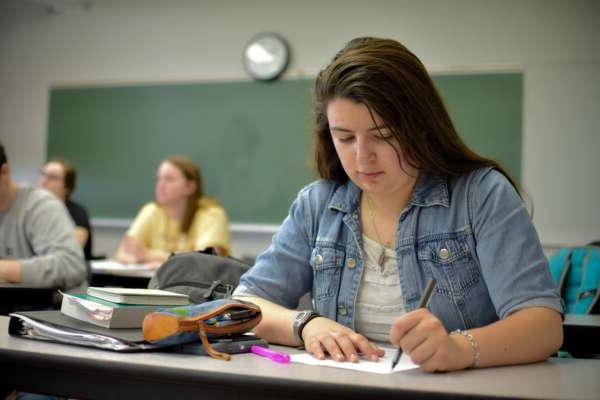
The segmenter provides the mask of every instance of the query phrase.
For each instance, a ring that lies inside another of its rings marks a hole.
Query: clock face
[[[262,33],[253,37],[245,46],[243,56],[245,70],[255,79],[260,80],[273,80],[279,77],[283,73],[287,66],[289,61],[289,48],[284,38],[276,34],[272,33]]]

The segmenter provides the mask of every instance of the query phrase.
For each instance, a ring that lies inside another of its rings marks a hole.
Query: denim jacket
[[[399,218],[396,240],[396,249],[402,293],[407,311],[417,308],[420,295],[430,277],[436,278],[437,286],[429,302],[429,310],[441,320],[448,331],[484,326],[525,307],[542,306],[562,312],[562,303],[552,279],[538,237],[523,203],[514,188],[502,174],[491,168],[481,168],[470,173],[448,179],[421,171],[408,205]],[[359,213],[360,189],[350,181],[342,185],[320,179],[300,191],[280,229],[267,250],[258,257],[256,263],[241,279],[234,295],[255,295],[289,308],[297,307],[299,298],[311,291],[316,312],[353,329],[357,294],[364,267],[362,237]]]

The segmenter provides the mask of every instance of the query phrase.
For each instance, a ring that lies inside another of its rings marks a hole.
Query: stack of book
[[[161,290],[99,287],[89,287],[86,294],[64,294],[61,306],[61,313],[81,321],[107,328],[141,328],[145,315],[164,307],[172,307],[189,304],[187,295],[180,294]]]

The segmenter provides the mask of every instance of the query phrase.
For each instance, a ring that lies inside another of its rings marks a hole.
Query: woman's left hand
[[[457,370],[467,368],[472,364],[473,358],[472,350],[467,339],[461,335],[449,335],[441,321],[428,310],[423,307],[401,316],[394,321],[390,330],[390,342],[394,345],[401,347],[403,351],[410,355],[412,361],[427,372]]]

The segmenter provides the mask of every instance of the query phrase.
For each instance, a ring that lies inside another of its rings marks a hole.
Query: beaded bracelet
[[[476,368],[479,366],[480,358],[479,344],[478,343],[473,336],[473,335],[466,330],[457,329],[451,332],[451,334],[459,334],[467,338],[471,347],[473,351],[473,362],[469,368]]]

